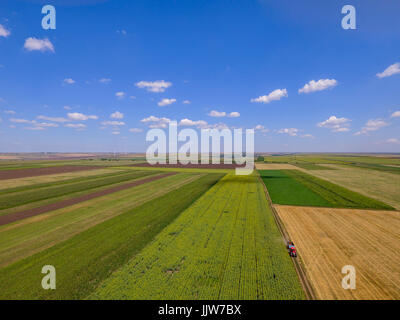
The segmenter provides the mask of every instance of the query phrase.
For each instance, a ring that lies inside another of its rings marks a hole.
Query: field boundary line
[[[299,253],[297,258],[290,257],[294,266],[304,291],[308,300],[316,300],[316,296],[313,288],[308,278],[305,270],[302,264],[297,260],[301,257]],[[259,174],[257,179],[262,183],[267,200],[270,207],[272,211],[274,219],[282,236],[286,246],[290,238],[288,233],[273,204],[267,189]]]

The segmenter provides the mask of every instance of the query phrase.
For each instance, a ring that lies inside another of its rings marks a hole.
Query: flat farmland
[[[162,179],[138,186],[57,210],[0,227],[0,252],[2,268],[0,270],[0,299],[80,299],[86,296],[113,271],[121,266],[134,256],[160,232],[223,176],[222,174],[188,174],[184,173],[166,177]],[[40,284],[42,265],[54,265],[57,269],[57,290],[43,290]],[[163,179],[172,179],[164,184]]]
[[[392,206],[398,210],[400,210],[400,180],[399,175],[382,171],[372,170],[349,166],[335,165],[322,165],[325,167],[331,168],[336,170],[318,170],[306,171],[318,177],[340,185],[344,187],[364,195],[386,203]]]
[[[363,210],[283,206],[275,206],[281,219],[297,247],[307,273],[318,299],[400,299],[400,245],[400,212]],[[346,265],[353,265],[356,270],[356,290],[344,290],[341,285],[342,278],[346,275],[341,273],[342,267]]]
[[[259,170],[260,174],[267,188],[273,203],[287,205],[315,206],[324,207],[351,208],[381,209],[382,210],[393,210],[394,208],[382,202],[360,194],[336,184],[299,170]]]
[[[305,299],[302,288],[266,200],[263,187],[256,175],[248,176],[236,176],[232,174],[226,176],[183,213],[136,256],[105,280],[88,299]]]

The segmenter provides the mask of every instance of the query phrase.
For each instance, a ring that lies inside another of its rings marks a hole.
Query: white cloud
[[[121,91],[120,92],[116,92],[115,95],[118,99],[123,99],[125,97],[126,93]]]
[[[5,38],[7,37],[12,33],[2,25],[0,23],[0,37],[5,37]]]
[[[93,120],[97,120],[98,118],[98,116],[94,115],[85,115],[81,113],[73,112],[75,113],[69,113],[67,114],[69,119],[76,121],[85,121],[90,119]]]
[[[30,51],[39,51],[43,52],[48,51],[55,52],[54,47],[50,40],[46,38],[44,39],[39,39],[32,37],[25,39],[24,48]]]
[[[395,63],[386,68],[383,72],[379,73],[376,74],[377,77],[380,78],[388,77],[393,75],[398,74],[400,73],[400,63]]]
[[[121,133],[118,131],[117,131],[110,132],[114,135],[118,135]]]
[[[133,100],[136,99],[136,96],[130,96],[129,98]]]
[[[400,144],[400,140],[396,138],[389,138],[391,139],[387,139],[386,142],[389,143]]]
[[[147,81],[141,81],[136,83],[135,85],[139,88],[145,88],[147,91],[152,92],[163,92],[173,84],[171,82],[167,82],[163,80],[158,80],[153,82]]]
[[[63,108],[66,110],[70,110],[73,109],[69,106],[64,106]]]
[[[132,128],[128,130],[131,132],[136,133],[138,133],[143,131],[143,130],[139,128]]]
[[[41,127],[58,127],[59,125],[54,123],[50,123],[43,122],[39,123],[34,124]]]
[[[50,117],[42,115],[37,116],[37,119],[55,122],[68,122],[69,120],[65,118],[61,117]]]
[[[171,99],[166,98],[162,99],[159,103],[158,101],[158,106],[163,106],[170,105],[176,102],[176,99],[171,98],[173,99]]]
[[[287,134],[291,136],[297,136],[297,135],[299,131],[297,128],[285,128],[278,130],[278,133],[283,134]]]
[[[334,132],[346,132],[350,130],[349,128],[351,120],[343,117],[342,118],[338,118],[335,116],[330,116],[328,119],[317,124],[318,127],[322,127],[331,129],[333,133]]]
[[[169,118],[164,118],[166,117],[160,118],[153,116],[149,116],[149,117],[142,119],[141,122],[146,123],[148,123],[150,128],[166,128],[168,123],[171,121]]]
[[[383,119],[379,119],[372,119],[368,120],[364,127],[359,131],[354,134],[357,135],[367,134],[370,132],[376,131],[383,127],[388,126],[388,122],[387,124]]]
[[[15,111],[11,110],[5,110],[4,112],[5,114],[9,114],[12,115],[16,113]]]
[[[195,121],[186,118],[181,120],[180,119],[179,125],[182,126],[195,126],[199,128],[207,128],[208,126],[207,122],[203,120],[199,120]]]
[[[238,112],[232,112],[228,114],[228,118],[229,117],[233,118],[240,117],[240,113]]]
[[[264,103],[270,103],[270,102],[275,100],[279,100],[284,97],[287,97],[288,95],[287,90],[285,89],[277,89],[266,95],[262,96],[250,100],[251,102]]]
[[[67,78],[62,81],[66,84],[74,84],[75,82],[76,81],[71,78]]]
[[[391,118],[393,118],[400,117],[400,109],[399,111],[395,111],[391,116]]]
[[[259,131],[264,133],[269,132],[269,129],[268,129],[262,125],[258,124],[260,125],[256,125],[253,129],[256,131]]]
[[[11,118],[10,121],[14,123],[36,123],[36,121],[34,120],[30,120],[18,118]]]
[[[102,125],[107,126],[107,125],[112,126],[124,126],[125,124],[125,122],[119,121],[106,121],[102,122]]]
[[[212,110],[208,115],[212,117],[224,117],[226,116],[226,112],[222,112],[214,110]]]
[[[299,137],[303,138],[307,138],[314,139],[315,137],[313,135],[309,134],[304,134]]]
[[[189,100],[185,100],[181,103],[185,104],[189,104],[192,102]]]
[[[304,85],[305,86],[297,91],[300,93],[308,93],[325,90],[329,88],[331,88],[337,85],[338,84],[337,80],[333,79],[321,79],[317,81],[312,80],[308,83]]]
[[[115,119],[122,119],[124,118],[124,114],[118,111],[115,112],[110,115],[110,118]]]
[[[35,127],[25,127],[22,129],[29,130],[37,130],[41,131],[46,129],[43,127],[37,126],[33,126]]]
[[[109,78],[103,78],[99,79],[99,82],[102,83],[107,83],[111,82],[111,79]]]
[[[66,124],[65,127],[70,128],[81,130],[85,129],[86,127],[86,125],[84,124],[78,123],[80,124]]]

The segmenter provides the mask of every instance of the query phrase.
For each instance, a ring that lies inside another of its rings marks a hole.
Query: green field
[[[96,225],[68,239],[40,252],[0,269],[0,299],[77,299],[85,297],[96,288],[97,284],[110,275],[110,273],[125,263],[136,254],[183,211],[212,186],[220,178],[222,174],[206,174],[187,184],[160,197],[155,201],[149,201],[136,208],[130,209],[122,213]],[[50,264],[57,268],[57,290],[43,290],[40,284],[42,266]],[[37,232],[36,228],[31,232]]]
[[[273,202],[277,204],[287,205],[314,206],[344,208],[348,208],[394,210],[392,207],[377,200],[372,199],[325,180],[321,179],[298,170],[261,170],[260,174],[267,188]]]
[[[266,200],[263,188],[256,175],[250,176],[241,176],[227,175],[194,204],[184,212],[135,257],[102,283],[88,299],[304,299],[304,294]]]

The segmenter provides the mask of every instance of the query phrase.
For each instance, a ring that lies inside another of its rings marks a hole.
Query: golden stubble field
[[[297,247],[309,279],[318,299],[400,299],[400,212],[306,207],[275,206],[292,240]],[[356,290],[346,290],[342,288],[342,278],[346,275],[341,273],[342,267],[346,265],[353,265],[356,270]]]

